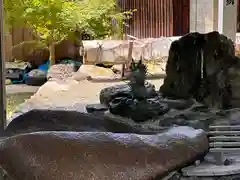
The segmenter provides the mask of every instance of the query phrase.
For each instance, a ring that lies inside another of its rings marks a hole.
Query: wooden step
[[[240,141],[240,136],[211,136],[213,137],[209,137],[209,141],[216,141],[214,142],[221,141]]]
[[[208,144],[210,145],[208,146],[213,147],[218,147],[216,148],[220,147],[218,148],[230,147],[231,148],[232,147],[237,148],[235,147],[240,147],[240,142],[212,142]]]
[[[219,131],[212,131],[208,132],[208,135],[240,135],[240,131],[221,131],[217,130]]]

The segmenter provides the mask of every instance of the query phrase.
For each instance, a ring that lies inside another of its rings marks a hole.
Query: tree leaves
[[[130,18],[132,12],[118,12],[116,0],[5,0],[4,4],[5,14],[5,25],[9,28],[12,26],[18,26],[30,29],[37,38],[39,42],[43,42],[49,45],[53,45],[67,38],[77,31],[81,33],[86,33],[97,39],[101,39],[112,36],[116,31],[116,26],[122,34],[123,28],[124,20]],[[113,20],[118,23],[113,24]]]
[[[104,38],[107,36],[111,36],[113,32],[112,20],[115,19],[119,23],[123,23],[124,19],[130,18],[132,13],[131,11],[121,13],[116,10],[117,5],[116,0],[75,0],[75,1],[57,0],[5,0],[5,4],[6,24],[28,27],[38,34],[38,36],[44,39],[50,39],[54,41],[58,42],[67,37],[72,31],[81,30],[89,34],[95,38]]]

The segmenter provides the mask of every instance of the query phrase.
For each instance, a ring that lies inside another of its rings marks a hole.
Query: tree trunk
[[[50,64],[51,66],[55,64],[55,45],[52,41],[49,45],[50,57]]]

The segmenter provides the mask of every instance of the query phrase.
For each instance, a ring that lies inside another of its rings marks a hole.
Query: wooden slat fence
[[[27,53],[27,49],[25,48],[18,48],[14,49],[14,53],[12,50],[13,47],[19,44],[24,41],[34,40],[34,36],[29,32],[29,30],[21,28],[13,28],[11,32],[5,34],[5,40],[4,38],[5,47],[5,61],[9,62],[10,61],[14,61],[12,54],[13,53],[18,57],[22,57],[26,55]]]

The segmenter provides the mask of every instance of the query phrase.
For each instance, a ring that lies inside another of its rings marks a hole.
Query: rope
[[[135,40],[134,42],[136,46],[136,44],[140,44],[140,46],[137,46],[137,49],[139,49],[140,56],[144,57],[145,53],[146,50],[150,52],[151,55],[150,59],[155,59],[153,60],[162,59],[162,55],[154,57],[153,53],[154,49],[152,49],[153,47],[153,43],[157,42],[158,41],[163,41],[167,40],[170,42],[174,41],[173,40],[166,38],[161,37],[163,38],[153,39],[148,39],[144,41]],[[98,46],[97,53],[99,56],[101,52],[102,53],[109,51],[113,53],[115,57],[121,56],[123,55],[122,52],[126,48],[128,48],[128,43],[124,41],[121,41],[124,43],[108,48],[104,47],[104,44],[102,43],[97,42]],[[98,59],[100,63],[103,60],[98,58],[103,58],[101,57],[103,56],[99,57],[100,56],[96,57],[96,62]],[[161,54],[161,50],[159,53]]]

